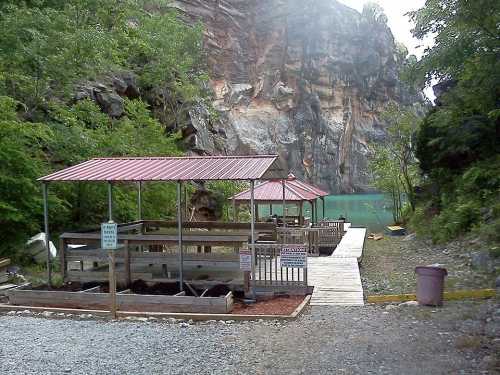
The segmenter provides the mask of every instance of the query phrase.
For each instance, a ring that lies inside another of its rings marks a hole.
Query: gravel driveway
[[[484,303],[449,303],[441,309],[400,306],[387,307],[370,305],[363,307],[312,307],[305,315],[293,322],[250,322],[226,324],[221,322],[197,323],[158,321],[119,321],[58,319],[18,315],[0,315],[0,374],[7,374],[225,374],[448,374],[452,373],[477,374],[486,366],[483,359],[491,348],[481,342],[467,341],[458,323],[484,309]]]

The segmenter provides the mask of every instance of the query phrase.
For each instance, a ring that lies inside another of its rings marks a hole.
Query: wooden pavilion
[[[273,214],[273,205],[280,204],[283,208],[283,217],[281,219],[285,225],[296,225],[300,226],[304,225],[304,203],[309,203],[312,209],[311,216],[312,225],[318,222],[318,207],[317,203],[318,199],[322,201],[322,216],[325,217],[325,203],[324,199],[329,193],[313,185],[297,179],[293,174],[289,174],[286,179],[276,180],[268,180],[256,186],[254,190],[254,207],[256,222],[260,220],[259,209],[259,205],[269,205],[269,210],[271,217]],[[241,204],[251,205],[251,188],[235,195],[232,197],[234,217],[238,217],[238,209]],[[297,206],[298,210],[298,216],[286,215],[286,204],[293,204]]]

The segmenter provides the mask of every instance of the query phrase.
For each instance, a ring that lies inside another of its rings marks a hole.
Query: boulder
[[[124,112],[124,101],[117,93],[105,91],[101,91],[95,93],[96,100],[99,105],[103,111],[112,117],[116,118],[122,116]]]

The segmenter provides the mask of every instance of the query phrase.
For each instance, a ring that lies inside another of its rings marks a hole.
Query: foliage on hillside
[[[435,107],[425,118],[418,132],[416,153],[424,179],[424,188],[413,223],[420,231],[428,233],[437,241],[445,241],[472,230],[477,231],[493,241],[500,241],[500,127],[500,28],[500,2],[492,0],[467,1],[463,0],[428,0],[424,8],[410,14],[411,19],[415,22],[414,36],[421,38],[435,34],[435,45],[426,52],[421,60],[413,63],[406,73],[412,81],[422,83],[437,77],[440,90]]]
[[[371,145],[372,150],[370,164],[376,188],[391,197],[393,218],[395,223],[401,223],[404,215],[407,211],[414,212],[416,203],[415,188],[419,181],[418,164],[415,155],[414,137],[420,122],[420,118],[415,108],[402,108],[392,105],[387,108],[383,115],[386,125],[387,138],[386,142]]]
[[[165,133],[166,126],[153,117],[145,98],[125,99],[125,114],[119,118],[112,118],[102,112],[97,104],[90,100],[72,101],[75,85],[90,79],[98,79],[104,72],[131,71],[136,74],[142,91],[160,88],[169,93],[163,110],[173,123],[188,109],[190,104],[204,95],[202,88],[206,78],[199,65],[201,53],[201,28],[189,28],[177,20],[175,13],[163,10],[152,14],[144,11],[144,3],[151,5],[154,1],[114,0],[70,0],[66,1],[36,0],[30,1],[2,1],[0,7],[0,132],[0,255],[12,255],[27,237],[40,230],[42,218],[41,191],[36,179],[46,173],[97,156],[148,155],[178,155],[182,153],[176,133]],[[106,216],[106,187],[100,184],[50,184],[51,225],[53,229],[66,229],[98,223]],[[175,189],[164,184],[148,184],[144,196],[144,215],[157,218],[168,217],[176,210],[172,205]],[[118,186],[115,195],[117,221],[136,218],[136,192],[134,186]]]

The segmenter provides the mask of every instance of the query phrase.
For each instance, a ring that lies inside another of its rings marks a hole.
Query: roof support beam
[[[182,182],[178,180],[177,185],[177,211],[178,233],[178,240],[179,262],[179,291],[183,291],[183,247],[182,226],[182,222],[183,218],[182,211],[183,211],[182,206]]]
[[[285,198],[286,184],[285,179],[283,179],[282,182],[282,198],[283,202],[282,205],[283,215],[282,213],[283,221],[283,227],[286,227],[286,196]]]
[[[250,180],[251,200],[250,204],[251,210],[251,253],[252,265],[251,269],[252,275],[252,287],[251,289],[252,297],[255,298],[255,282],[256,272],[255,268],[257,259],[256,260],[255,243],[255,203],[254,196],[255,180]]]
[[[138,202],[137,200],[138,208],[138,221],[141,221],[142,219],[142,183],[140,180],[137,184],[138,188]]]
[[[108,182],[108,219],[111,223],[113,220],[113,200],[112,183],[110,182]]]

